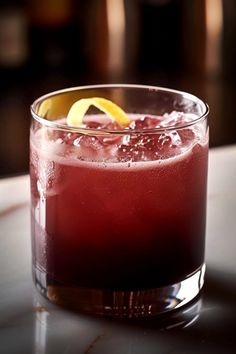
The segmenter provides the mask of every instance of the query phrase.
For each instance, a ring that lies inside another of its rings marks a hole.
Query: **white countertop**
[[[30,210],[29,176],[24,176],[0,180],[0,354],[17,353],[33,353],[42,354],[55,353],[59,354],[90,353],[97,354],[102,353],[123,354],[140,353],[144,354],[161,353],[231,353],[236,352],[236,340],[234,330],[236,323],[236,183],[236,145],[210,150],[208,189],[208,208],[206,242],[206,253],[207,273],[205,286],[201,297],[181,311],[175,312],[170,317],[134,322],[114,321],[89,317],[71,313],[50,304],[37,296],[31,280]]]

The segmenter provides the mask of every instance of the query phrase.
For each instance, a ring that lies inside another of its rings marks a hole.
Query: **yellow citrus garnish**
[[[111,120],[120,123],[120,125],[124,127],[129,125],[130,121],[124,111],[117,105],[110,100],[99,97],[93,97],[91,98],[87,98],[81,99],[75,102],[71,107],[67,116],[67,122],[69,126],[80,126],[83,124],[83,120],[84,116],[91,105],[95,106],[97,108],[103,112],[108,115]]]
[[[38,110],[38,115],[44,118],[48,117],[47,116],[47,114],[50,109],[52,104],[51,99],[45,99],[47,100],[43,101]]]

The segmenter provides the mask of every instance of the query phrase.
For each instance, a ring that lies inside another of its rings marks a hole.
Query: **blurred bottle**
[[[222,40],[222,54],[223,74],[224,78],[230,81],[231,84],[235,85],[236,69],[236,64],[235,66],[236,60],[236,1],[232,0],[224,1],[223,2],[224,18],[224,22]]]
[[[69,73],[76,73],[81,70],[83,60],[83,56],[81,55],[80,34],[80,30],[77,15],[80,3],[72,0],[32,0],[29,5],[30,15],[30,41],[31,55],[30,59],[31,65],[34,70],[34,75],[37,71],[38,76],[53,74],[65,76]]]
[[[182,62],[182,43],[181,39],[182,31],[182,24],[183,20],[182,15],[182,4],[180,1],[172,0],[139,0],[140,6],[140,25],[142,29],[140,40],[139,55],[139,63],[141,70],[145,73],[156,72],[167,72],[172,73],[181,68]]]
[[[76,11],[82,27],[81,36],[81,44],[84,57],[84,63],[85,81],[88,83],[104,82],[108,81],[108,33],[107,8],[107,0],[87,0],[83,1],[77,2]]]
[[[29,6],[30,18],[30,37],[31,59],[31,63],[40,75],[45,71],[54,69],[65,65],[67,56],[66,39],[70,24],[72,13],[71,4],[71,0],[32,0]]]
[[[27,62],[29,53],[28,40],[28,27],[26,11],[26,4],[24,0],[8,0],[6,1],[0,1],[0,68],[1,76],[2,80],[7,79],[11,82],[17,77],[16,73],[17,74],[21,73],[24,69]]]

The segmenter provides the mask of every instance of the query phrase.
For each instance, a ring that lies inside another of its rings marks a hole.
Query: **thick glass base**
[[[180,282],[175,284],[159,288],[137,290],[131,291],[119,291],[84,288],[67,287],[63,285],[54,284],[48,280],[46,274],[41,272],[37,269],[33,269],[33,277],[37,288],[41,294],[53,303],[70,309],[89,314],[122,318],[136,318],[154,316],[180,307],[186,304],[197,296],[204,283],[205,263],[200,268]]]

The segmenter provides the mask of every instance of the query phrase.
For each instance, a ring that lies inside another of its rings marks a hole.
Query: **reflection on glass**
[[[35,354],[45,354],[46,352],[47,329],[47,324],[49,313],[45,307],[43,306],[35,299],[34,312],[35,310],[35,342],[34,344]]]
[[[107,319],[100,319],[64,311],[59,308],[52,305],[39,295],[35,293],[35,307],[35,329],[34,354],[61,353],[87,353],[92,348],[97,352],[111,352],[120,342],[123,354],[130,353],[131,346],[135,352],[141,353],[141,348],[148,348],[152,342],[157,340],[158,336],[162,337],[165,333],[167,336],[172,335],[172,331],[178,331],[180,338],[186,335],[182,330],[196,324],[200,317],[202,305],[202,301],[200,297],[194,301],[180,309],[158,317],[147,320],[118,320],[114,321]]]

